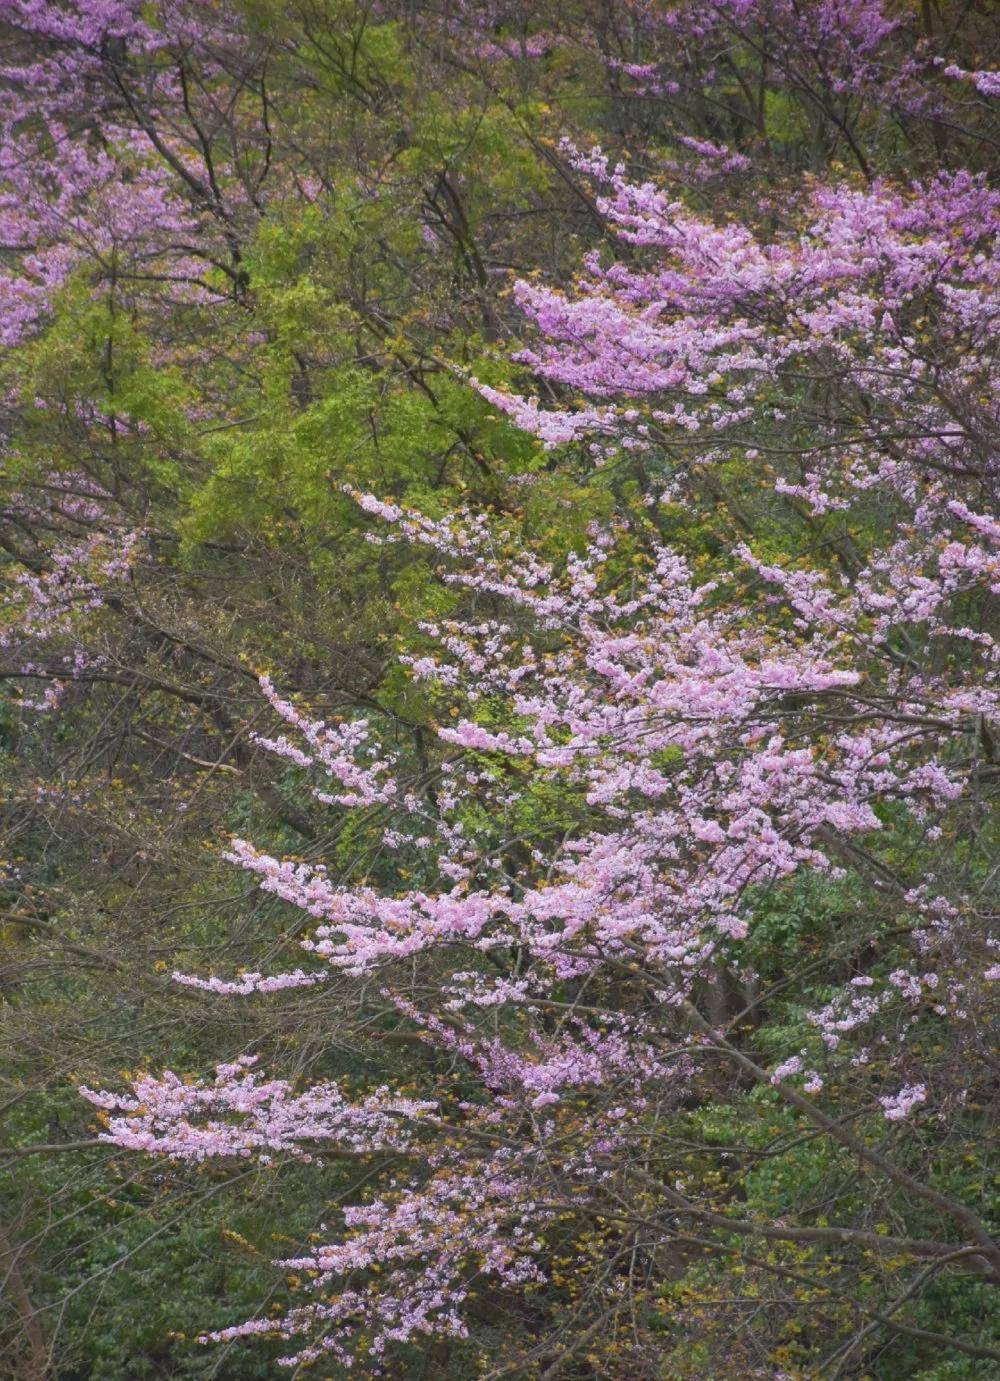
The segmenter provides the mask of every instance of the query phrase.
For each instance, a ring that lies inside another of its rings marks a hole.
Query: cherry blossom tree
[[[298,1342],[291,1359],[350,1358],[431,1332],[464,1333],[463,1310],[483,1277],[528,1293],[543,1279],[566,1216],[613,1225],[589,1274],[591,1308],[618,1313],[622,1258],[638,1252],[653,1279],[670,1251],[725,1256],[744,1238],[800,1244],[798,1275],[820,1286],[828,1258],[906,1262],[886,1272],[886,1299],[853,1298],[857,1328],[914,1332],[898,1311],[942,1269],[962,1269],[996,1282],[1000,1252],[979,1207],[948,1191],[915,1150],[910,1129],[933,1117],[974,1140],[1000,968],[987,920],[989,880],[972,858],[958,870],[946,858],[994,787],[998,659],[990,612],[1000,588],[1000,539],[988,429],[998,402],[989,342],[996,313],[996,194],[963,174],[906,189],[825,186],[797,203],[802,229],[773,237],[696,218],[653,183],[634,184],[596,153],[577,161],[610,189],[597,202],[619,240],[643,254],[607,264],[594,257],[571,292],[518,286],[537,338],[518,357],[539,379],[594,401],[553,405],[479,386],[487,398],[550,446],[580,442],[594,465],[658,464],[649,512],[674,507],[734,454],[811,541],[791,561],[762,555],[754,525],[701,575],[677,548],[634,524],[599,531],[563,568],[521,555],[483,515],[436,521],[368,494],[357,498],[389,530],[372,540],[421,543],[440,555],[444,582],[477,597],[479,615],[424,626],[430,650],[410,656],[410,673],[434,698],[444,751],[437,785],[406,783],[367,725],[318,723],[263,683],[286,732],[267,741],[331,805],[387,813],[386,848],[425,856],[430,884],[393,891],[345,886],[320,866],[276,859],[237,839],[231,858],[318,924],[300,943],[314,966],[274,977],[183,979],[234,993],[315,983],[327,970],[379,985],[402,1019],[466,1072],[417,1109],[387,1105],[423,1157],[380,1198],[345,1212],[343,1236],[293,1264],[312,1272],[311,1300],[278,1320],[252,1319],[224,1337],[277,1329]],[[895,1231],[875,1230],[860,1203],[836,1222],[748,1219],[680,1171],[671,1129],[688,1099],[704,1104],[721,1077],[744,1079],[787,1117],[786,1134],[823,1139],[836,1163],[866,1177],[875,1200],[901,1193],[911,1207]],[[323,1091],[323,1115],[265,1084],[265,1132],[242,1073],[221,1069],[213,1089],[145,1080],[128,1095],[87,1094],[109,1113],[108,1139],[182,1155],[284,1147],[290,1116],[303,1142],[344,1146],[340,1090]],[[754,932],[769,898],[806,874],[854,889],[857,906],[879,916],[877,941],[832,943],[825,963],[844,974],[800,1020],[802,1046],[770,1060],[751,1032],[781,986],[755,965]],[[351,1107],[359,1135],[379,1147],[387,1106],[369,1098]],[[991,1350],[949,1334],[941,1345],[982,1358]],[[550,791],[563,805],[553,821],[531,803]],[[788,1262],[751,1256],[753,1269],[789,1273]]]
[[[0,281],[3,322],[1,344],[10,347],[39,326],[70,274],[84,265],[98,283],[142,293],[167,287],[178,300],[208,298],[246,286],[240,248],[258,211],[269,167],[266,98],[260,83],[263,57],[233,7],[222,4],[145,6],[126,0],[120,3],[38,4],[12,0],[0,7],[6,57],[1,70],[0,242],[6,262]]]

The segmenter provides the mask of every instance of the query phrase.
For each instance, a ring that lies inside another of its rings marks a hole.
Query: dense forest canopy
[[[30,1381],[315,1377],[963,1381],[997,1376],[1000,1356],[997,1136],[1000,980],[1000,366],[1000,10],[989,0],[0,0],[0,1272],[0,1375]]]

